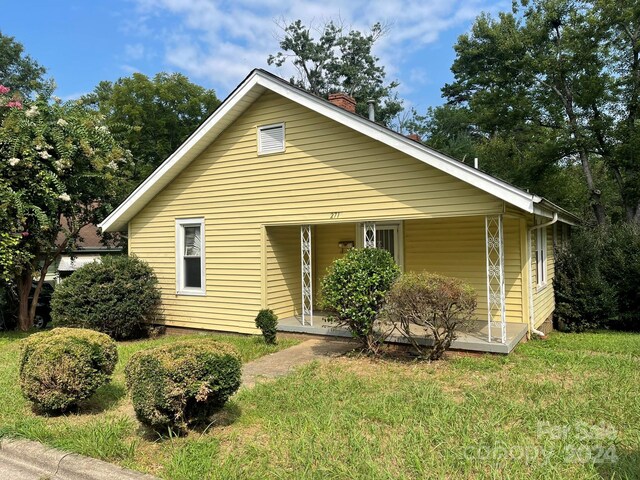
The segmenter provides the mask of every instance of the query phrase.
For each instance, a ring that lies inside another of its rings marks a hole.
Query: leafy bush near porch
[[[388,293],[384,314],[408,340],[419,355],[434,360],[440,359],[456,337],[458,329],[470,320],[477,305],[476,295],[472,287],[458,279],[425,272],[409,272],[400,276]],[[433,342],[431,346],[423,345],[420,340],[427,339]],[[415,328],[424,332],[418,334]]]
[[[640,331],[640,228],[632,225],[617,225],[592,229],[575,230],[569,242],[556,251],[555,275],[554,282],[556,306],[554,314],[556,328],[566,331],[581,331],[594,328],[605,328]]]
[[[278,318],[275,314],[271,309],[262,309],[258,314],[255,320],[256,327],[260,329],[262,332],[264,339],[267,344],[276,344],[276,339]]]
[[[157,285],[157,279],[151,267],[145,262],[135,257],[119,255],[102,257],[101,262],[96,262],[83,266],[62,282],[55,290],[51,304],[53,322],[57,326],[88,328],[105,333],[118,340],[141,336],[148,324],[158,320],[160,315],[160,291]]]
[[[376,352],[381,340],[375,328],[375,322],[379,312],[383,305],[385,296],[400,272],[390,253],[382,249],[366,248],[364,249],[351,249],[341,258],[336,259],[329,268],[327,274],[321,282],[321,291],[323,307],[331,311],[332,315],[329,320],[349,330],[353,337],[361,341],[364,348],[370,352]]]
[[[237,350],[231,345],[204,338],[196,341],[181,341],[138,352],[132,356],[125,368],[126,381],[137,417],[142,423],[161,433],[173,432],[180,433],[190,426],[208,420],[214,413],[222,408],[230,396],[237,391],[241,383],[241,361]]]
[[[68,328],[56,328],[52,330],[34,334],[23,340],[20,368],[20,385],[24,396],[42,410],[46,412],[58,413],[63,412],[92,396],[97,389],[109,382],[118,358],[116,343],[109,336],[92,330]]]

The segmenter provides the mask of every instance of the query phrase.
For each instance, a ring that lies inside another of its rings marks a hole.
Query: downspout
[[[530,331],[535,334],[542,337],[546,334],[536,329],[535,328],[535,311],[533,299],[533,285],[532,278],[531,255],[531,235],[533,231],[553,225],[558,221],[558,214],[554,212],[552,220],[546,223],[535,225],[528,229],[527,241],[528,259],[528,274],[529,296],[530,324]]]

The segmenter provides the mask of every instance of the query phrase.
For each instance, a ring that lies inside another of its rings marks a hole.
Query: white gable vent
[[[284,136],[284,123],[268,125],[258,127],[258,154],[267,154],[281,152],[285,151]]]

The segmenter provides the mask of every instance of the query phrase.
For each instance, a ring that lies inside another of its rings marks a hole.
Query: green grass
[[[0,436],[17,436],[42,442],[60,448],[106,460],[117,461],[132,465],[141,444],[145,442],[138,434],[139,427],[125,389],[124,368],[130,356],[139,350],[184,339],[200,338],[203,334],[165,336],[153,339],[118,343],[119,359],[111,383],[98,390],[94,396],[82,405],[78,412],[56,417],[48,417],[35,414],[29,402],[22,397],[19,386],[18,377],[20,342],[28,334],[12,332],[0,332]],[[208,336],[233,345],[237,348],[244,363],[293,345],[299,342],[289,339],[281,339],[276,346],[266,345],[261,337],[240,336],[219,334]]]
[[[640,478],[640,335],[604,332],[569,335],[554,332],[547,341],[535,341],[520,346],[509,356],[450,356],[449,360],[431,364],[373,360],[365,358],[340,358],[327,363],[312,363],[279,380],[239,392],[209,429],[183,437],[160,440],[139,435],[135,421],[121,412],[122,399],[101,413],[70,416],[69,420],[41,419],[30,414],[10,422],[28,432],[46,432],[45,442],[100,457],[171,479],[285,478],[298,479],[421,479],[426,478],[549,479]],[[5,350],[16,352],[13,340],[0,340],[0,388],[16,397],[14,357]],[[0,405],[1,426],[24,401],[7,397]],[[600,454],[603,461],[615,454],[617,461],[597,463],[585,456],[590,451]]]

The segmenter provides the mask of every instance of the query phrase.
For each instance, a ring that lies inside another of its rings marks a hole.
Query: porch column
[[[363,226],[363,232],[364,236],[363,241],[364,248],[376,248],[377,245],[376,240],[376,226],[375,222],[365,222]]]
[[[311,225],[301,225],[300,229],[301,245],[301,272],[302,294],[302,326],[308,324],[313,326],[313,291],[312,268],[312,248]]]
[[[486,261],[487,289],[488,342],[492,342],[495,339],[504,344],[506,343],[506,315],[505,292],[504,263],[504,246],[503,219],[502,215],[485,216]]]

